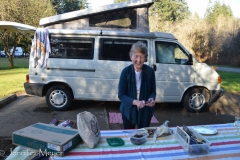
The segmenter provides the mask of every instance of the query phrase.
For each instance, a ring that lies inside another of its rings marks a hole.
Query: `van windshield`
[[[186,53],[184,51],[179,45],[175,43],[169,42],[156,41],[155,44],[156,59],[156,63],[176,64],[184,64],[188,61],[188,57]]]

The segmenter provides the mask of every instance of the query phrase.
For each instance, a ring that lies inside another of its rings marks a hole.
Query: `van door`
[[[118,85],[121,72],[125,67],[132,64],[129,53],[131,48],[133,44],[139,41],[141,41],[148,45],[148,41],[145,39],[140,39],[120,38],[116,38],[108,37],[110,38],[105,37],[107,38],[100,38],[98,44],[99,42],[98,59],[96,73],[97,77],[99,77],[98,82],[98,96],[103,98],[105,100],[114,101],[118,101]],[[146,61],[145,64],[149,64],[149,61]]]
[[[156,69],[155,73],[156,77],[156,86],[157,86],[156,90],[157,94],[156,101],[159,102],[180,102],[182,96],[184,92],[189,86],[193,84],[194,80],[194,77],[192,64],[188,64],[189,57],[186,51],[176,42],[156,40],[154,43],[155,43],[154,48]]]

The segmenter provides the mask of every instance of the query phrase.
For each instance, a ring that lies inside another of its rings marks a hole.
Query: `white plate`
[[[207,126],[195,126],[191,128],[195,129],[194,130],[201,134],[210,135],[218,134],[216,133],[219,132],[215,129],[211,127]]]

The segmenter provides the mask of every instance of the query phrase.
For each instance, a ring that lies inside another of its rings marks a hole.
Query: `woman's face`
[[[139,72],[140,71],[142,70],[142,67],[145,61],[145,55],[140,52],[136,52],[131,56],[130,57],[131,61],[133,62],[135,71]]]

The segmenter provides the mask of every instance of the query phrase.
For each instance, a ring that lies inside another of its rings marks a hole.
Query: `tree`
[[[88,4],[87,0],[81,0],[80,3],[80,10],[83,9],[88,8]]]
[[[163,26],[169,25],[173,24],[172,23],[181,21],[188,17],[190,14],[190,10],[189,12],[188,6],[185,0],[155,0],[154,4],[150,7],[149,16],[150,18],[151,30],[158,31],[167,31],[163,29],[169,27],[165,27]]]
[[[221,15],[225,17],[233,17],[233,14],[231,8],[225,4],[224,3],[222,4],[218,1],[215,2],[213,6],[212,7],[211,0],[209,2],[209,4],[207,8],[205,13],[205,17],[208,21],[209,23],[214,24],[216,23],[219,16]]]
[[[87,6],[87,0],[52,0],[51,2],[55,9],[57,13],[57,14],[61,14],[74,11],[82,9],[85,9]]]
[[[30,25],[35,26],[39,26],[39,20],[44,17],[51,16],[55,14],[55,12],[50,1],[48,0],[23,0],[25,1],[19,0],[3,0],[5,1],[0,1],[0,21],[11,21]],[[28,43],[31,43],[31,36],[26,33],[22,32],[15,32],[11,33],[2,31],[4,32],[0,32],[1,43],[4,45],[4,51],[8,59],[10,68],[14,68],[14,64],[13,62],[15,51],[17,46],[22,43],[23,40]],[[12,54],[10,51],[12,47],[13,49]]]
[[[185,19],[186,17],[190,15],[190,13],[188,9],[188,6],[185,0],[155,0],[154,4],[153,5],[150,10],[150,16],[160,16],[162,21],[177,21]]]

